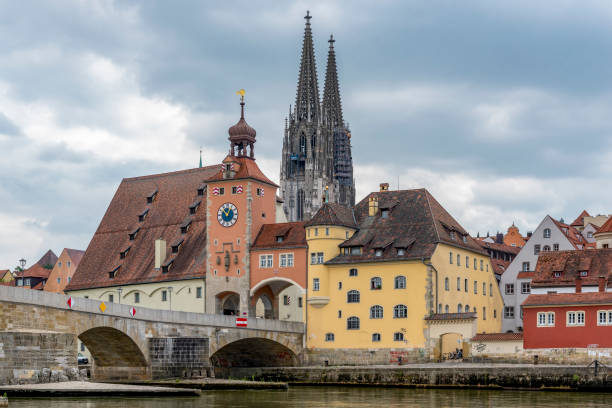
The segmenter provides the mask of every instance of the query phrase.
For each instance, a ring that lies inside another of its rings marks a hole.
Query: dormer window
[[[147,196],[147,204],[152,204],[155,199],[157,195],[158,191],[157,189],[155,190]]]
[[[124,249],[124,250],[120,252],[120,259],[124,259],[127,255],[131,248],[131,246],[128,246],[128,247]]]
[[[554,277],[557,278],[561,277],[561,272],[554,272]]]
[[[383,250],[381,249],[376,249],[375,252],[375,256],[377,257],[381,257],[383,254]]]
[[[200,199],[189,206],[190,214],[193,215],[195,214],[201,203]]]
[[[206,186],[207,185],[203,184],[197,189],[197,195],[201,197],[204,196],[204,192],[206,188]]]
[[[381,218],[386,219],[389,217],[389,211],[388,209],[384,209],[382,210],[381,211]]]
[[[182,234],[186,234],[188,231],[192,223],[192,220],[190,219],[186,221],[179,227],[181,228],[181,232]]]
[[[139,214],[138,218],[139,222],[143,222],[147,215],[149,211],[149,209],[147,208],[140,214]]]
[[[464,235],[462,237],[464,243],[467,243],[467,237],[468,236]]]
[[[350,255],[361,255],[362,253],[362,248],[360,247],[351,247],[350,250]]]
[[[129,233],[129,239],[130,241],[134,241],[140,229],[140,227],[136,228],[136,229]]]
[[[279,235],[280,236],[276,236],[276,242],[279,243],[283,242],[284,238],[283,236]]]
[[[117,275],[121,267],[122,266],[117,266],[116,268],[109,272],[109,279],[114,279]]]
[[[404,256],[405,254],[405,249],[403,248],[397,248],[397,255],[400,256]]]
[[[178,253],[184,241],[184,238],[181,238],[173,243],[172,242],[171,248],[171,252],[174,254]]]
[[[449,233],[451,240],[456,240],[456,235],[454,231],[450,231]]]
[[[588,271],[580,271],[580,277],[587,277],[588,275]]]
[[[162,273],[167,273],[171,270],[174,263],[174,259],[171,260],[166,263],[167,264],[162,265]]]

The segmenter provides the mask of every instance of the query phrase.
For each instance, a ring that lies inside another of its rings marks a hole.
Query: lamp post
[[[172,311],[172,292],[173,288],[171,285],[169,288],[168,286],[169,298],[169,310]]]
[[[118,295],[119,299],[119,304],[121,304],[121,298],[122,290],[123,290],[120,286],[117,290],[119,297]]]
[[[22,257],[19,261],[20,266],[22,270],[24,269],[26,264],[26,260],[23,258]]]

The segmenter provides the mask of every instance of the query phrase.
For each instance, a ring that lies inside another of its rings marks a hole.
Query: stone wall
[[[72,334],[47,332],[5,331],[0,333],[0,384],[31,383],[52,382],[74,380],[80,377],[77,367],[76,354],[76,336]]]
[[[305,366],[344,365],[382,365],[395,364],[399,363],[400,358],[402,363],[420,363],[429,361],[429,352],[423,348],[416,348],[408,349],[404,348],[392,349],[378,349],[374,348],[368,349],[322,349],[304,349],[303,362]]]
[[[165,378],[184,377],[199,377],[206,376],[210,369],[209,356],[209,338],[182,337],[175,338],[149,338],[149,352],[152,370],[152,375],[154,379]]]

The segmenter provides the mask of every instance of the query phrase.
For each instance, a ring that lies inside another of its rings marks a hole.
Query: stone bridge
[[[76,367],[77,337],[85,344],[93,358],[92,377],[97,380],[139,379],[179,377],[210,374],[212,370],[219,376],[227,375],[232,367],[294,366],[301,363],[304,338],[304,327],[302,323],[250,318],[246,328],[235,327],[235,317],[229,316],[157,310],[137,307],[134,317],[130,313],[132,306],[106,302],[106,310],[101,310],[101,301],[74,297],[72,307],[68,307],[69,296],[26,289],[0,286],[0,377],[13,377],[54,364],[58,367]]]

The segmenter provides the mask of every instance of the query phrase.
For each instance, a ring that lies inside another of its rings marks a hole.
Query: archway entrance
[[[92,366],[92,377],[97,380],[104,379],[119,379],[123,378],[138,379],[146,379],[150,376],[147,360],[145,356],[136,343],[127,335],[119,330],[109,327],[96,327],[81,333],[78,337],[90,352],[93,359]]]
[[[445,359],[451,353],[456,353],[457,349],[462,350],[463,346],[463,336],[458,333],[445,333],[440,336],[440,358]]]
[[[236,316],[240,315],[240,297],[238,293],[232,292],[224,292],[216,295],[217,314]]]
[[[255,314],[256,318],[274,319],[274,313],[273,302],[268,295],[264,293],[257,299],[255,307]]]
[[[250,292],[251,299],[250,306],[250,314],[260,318],[273,319],[304,322],[304,299],[305,293],[304,289],[295,282],[286,278],[277,277],[261,281],[252,288]]]

